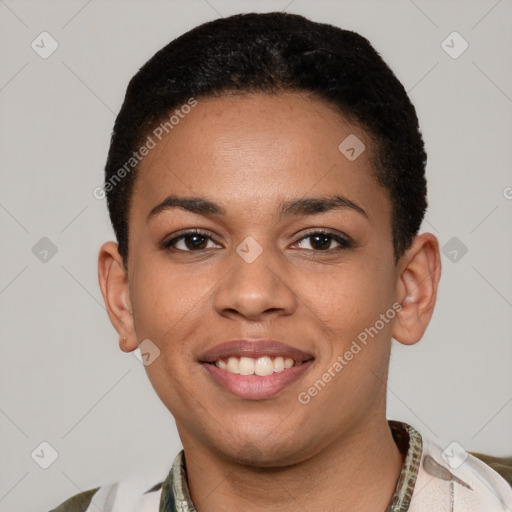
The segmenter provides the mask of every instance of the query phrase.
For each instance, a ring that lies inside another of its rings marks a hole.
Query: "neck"
[[[282,511],[294,511],[301,509],[316,512],[328,510],[359,512],[384,512],[394,492],[403,463],[403,457],[395,443],[385,416],[352,434],[336,440],[308,459],[297,464],[284,467],[266,468],[249,467],[229,461],[195,442],[188,442],[188,436],[182,436],[186,458],[187,476],[191,497],[198,512],[218,512],[228,510],[241,510],[252,512],[276,508]]]

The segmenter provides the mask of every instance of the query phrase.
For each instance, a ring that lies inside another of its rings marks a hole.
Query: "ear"
[[[136,349],[138,345],[135,333],[132,307],[129,293],[128,276],[121,256],[119,253],[117,244],[113,242],[107,242],[100,247],[98,259],[98,277],[99,283],[110,321],[119,335],[119,347],[125,352],[130,352]]]
[[[431,319],[435,305],[441,272],[441,262],[438,239],[431,233],[424,233],[416,237],[409,248],[404,253],[398,263],[399,272],[398,276],[396,296],[403,308],[398,311],[392,334],[393,338],[405,345],[411,345],[418,342],[422,337]]]

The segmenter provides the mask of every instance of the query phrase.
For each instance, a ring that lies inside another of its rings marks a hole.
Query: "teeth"
[[[263,356],[256,359],[248,357],[230,357],[226,360],[222,358],[214,362],[216,366],[231,373],[243,375],[252,375],[265,376],[284,371],[286,369],[303,364],[302,362],[296,362],[291,358],[284,358],[280,356],[273,358],[269,356]]]
[[[246,357],[241,357],[240,360],[239,369],[239,373],[242,375],[250,375],[254,374],[255,366],[255,364],[254,359]]]
[[[283,357],[279,356],[274,359],[274,367],[273,371],[276,372],[280,372],[284,370],[285,369],[284,365],[284,361]]]
[[[232,373],[239,374],[240,372],[240,361],[239,359],[234,357],[230,357],[227,363],[226,370]],[[215,365],[219,366],[217,361]]]
[[[273,373],[273,363],[270,357],[265,356],[257,359],[254,366],[254,372],[256,375],[263,376],[269,375]]]

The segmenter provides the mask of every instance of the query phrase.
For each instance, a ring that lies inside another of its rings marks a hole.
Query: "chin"
[[[256,440],[241,440],[237,443],[230,442],[227,446],[217,446],[217,450],[225,457],[235,463],[255,468],[277,468],[299,463],[308,456],[303,446],[304,438],[299,439],[291,439],[288,437],[285,443],[275,439],[272,443],[268,439]]]

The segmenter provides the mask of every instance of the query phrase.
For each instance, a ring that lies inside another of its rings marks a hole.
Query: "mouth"
[[[226,390],[241,398],[252,400],[270,398],[276,395],[297,380],[310,367],[314,360],[312,355],[290,346],[274,340],[253,340],[243,339],[224,343],[215,347],[204,354],[199,361],[216,383]]]
[[[273,357],[266,355],[255,358],[243,356],[241,357],[232,356],[228,358],[221,358],[213,362],[207,363],[215,366],[230,373],[247,376],[248,375],[268,376],[274,373],[279,373],[290,368],[304,364],[304,361],[295,361],[293,358],[280,356]]]

